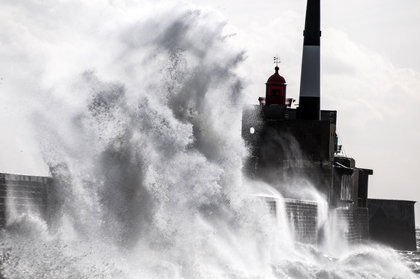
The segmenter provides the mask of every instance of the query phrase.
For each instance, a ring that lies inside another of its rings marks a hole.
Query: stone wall
[[[318,205],[316,202],[296,200],[290,199],[285,199],[285,205],[287,217],[292,230],[294,233],[296,241],[303,243],[316,244],[317,242],[317,233],[318,211]]]
[[[353,209],[339,208],[335,210],[338,222],[338,223],[343,230],[344,236],[350,243],[358,243],[367,241],[369,238],[369,233],[368,208],[359,208]]]
[[[291,199],[284,199],[286,215],[289,224],[296,241],[301,243],[314,244],[318,244],[318,208],[319,204],[315,202]],[[351,243],[359,243],[366,242],[369,238],[369,220],[368,209],[359,207],[360,208],[342,208],[334,209],[335,216],[343,237]],[[268,203],[271,213],[277,215],[276,211],[278,199],[274,198],[264,198]],[[333,214],[330,218],[334,218]]]
[[[30,211],[33,214],[40,214],[43,218],[47,218],[47,189],[51,179],[47,177],[20,175],[4,173],[0,173],[0,228],[4,228],[11,219],[12,215],[16,216]]]

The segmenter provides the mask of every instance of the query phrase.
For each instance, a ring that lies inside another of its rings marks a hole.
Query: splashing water
[[[30,214],[16,215],[2,234],[1,278],[414,278],[412,274],[396,253],[387,248],[363,246],[333,251],[333,236],[326,240],[328,249],[294,243],[283,214],[275,221],[266,203],[255,194],[261,186],[281,200],[281,196],[272,187],[242,178],[242,163],[247,154],[240,132],[243,80],[234,73],[245,54],[234,47],[224,30],[224,25],[208,14],[186,7],[159,10],[159,18],[148,17],[138,21],[125,23],[109,42],[111,60],[115,63],[113,70],[88,69],[72,80],[57,81],[58,85],[44,91],[42,101],[43,109],[33,114],[44,156],[56,181],[50,192],[50,218],[48,222]],[[327,220],[325,209],[318,219]]]

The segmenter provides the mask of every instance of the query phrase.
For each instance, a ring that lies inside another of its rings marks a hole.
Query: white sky
[[[321,48],[322,79],[321,88],[322,109],[338,110],[338,131],[347,155],[356,159],[357,166],[375,170],[370,180],[370,197],[391,199],[420,200],[419,180],[417,174],[420,155],[420,56],[419,52],[420,0],[393,1],[389,0],[351,1],[322,0],[321,25],[322,29]],[[90,39],[86,34],[100,30],[100,24],[108,24],[106,19],[128,16],[152,4],[146,1],[91,0],[83,4],[79,1],[65,0],[3,0],[0,4],[0,60],[0,126],[2,133],[0,140],[0,172],[6,172],[45,175],[48,171],[32,138],[33,132],[25,108],[33,105],[31,97],[22,92],[29,92],[41,82],[46,83],[71,71],[80,71],[71,63],[76,59],[88,64],[89,57],[83,57],[80,40],[89,45]],[[197,0],[190,2],[206,10],[215,10],[228,22],[227,33],[236,33],[235,42],[246,50],[248,58],[237,71],[250,82],[246,90],[247,102],[256,103],[258,97],[264,95],[264,84],[273,71],[272,59],[277,53],[281,58],[280,72],[288,83],[287,96],[298,99],[305,8],[307,0],[270,0],[248,1]],[[49,80],[38,80],[39,74],[50,70]],[[418,225],[420,220],[420,210],[416,211]],[[173,5],[174,0],[160,3]]]

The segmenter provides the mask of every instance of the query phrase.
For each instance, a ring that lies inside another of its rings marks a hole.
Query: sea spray
[[[34,219],[30,212],[15,217],[2,234],[1,275],[5,278],[414,278],[395,253],[387,248],[361,246],[332,257],[317,247],[296,243],[286,221],[281,195],[269,185],[243,178],[242,163],[247,153],[240,135],[243,82],[234,72],[244,58],[242,50],[234,48],[223,28],[225,24],[196,9],[172,7],[154,11],[160,17],[148,16],[138,21],[110,24],[115,32],[97,51],[108,54],[104,59],[111,64],[94,63],[96,67],[81,68],[79,74],[63,80],[55,80],[57,85],[39,89],[38,110],[33,114],[44,156],[50,167],[54,181],[50,190],[50,220]],[[277,216],[273,217],[267,204],[258,194],[269,192],[280,201],[276,206]]]

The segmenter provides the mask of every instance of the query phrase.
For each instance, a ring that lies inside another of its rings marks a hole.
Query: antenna
[[[278,57],[278,53],[276,57],[274,57],[274,62],[276,65],[277,68],[278,66],[278,64],[282,62],[281,61],[280,57]]]

